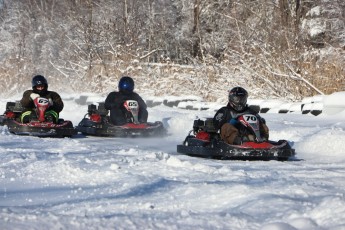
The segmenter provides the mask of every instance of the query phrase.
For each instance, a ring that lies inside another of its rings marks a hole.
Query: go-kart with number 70
[[[204,120],[199,119],[194,121],[193,128],[183,142],[183,143],[177,146],[177,152],[188,155],[208,158],[221,159],[254,160],[274,160],[285,161],[291,159],[295,156],[295,151],[291,146],[288,141],[284,140],[274,141],[267,140],[261,136],[259,128],[259,119],[253,114],[242,114],[236,118],[240,126],[239,132],[242,139],[242,143],[238,145],[233,145],[225,143],[221,138],[219,132],[214,127],[212,118],[208,118]]]

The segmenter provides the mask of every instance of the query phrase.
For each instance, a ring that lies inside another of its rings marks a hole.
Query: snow
[[[324,19],[320,17],[321,13],[322,10],[320,6],[318,6],[313,8],[305,15],[310,18],[308,18],[303,20],[302,23],[302,28],[307,29],[310,36],[313,37],[314,37],[326,31],[326,23]]]
[[[321,8],[322,7],[318,6],[313,8],[305,15],[308,16],[320,16],[321,14]]]
[[[266,120],[270,130],[270,140],[288,139],[296,150],[296,159],[287,162],[269,161],[224,161],[198,158],[181,155],[176,152],[176,145],[181,143],[192,127],[192,123],[195,118],[213,117],[215,109],[225,105],[212,103],[207,110],[189,110],[161,105],[149,109],[149,121],[166,119],[170,136],[159,138],[109,138],[76,136],[62,139],[16,136],[9,133],[6,127],[0,127],[0,229],[249,229],[274,230],[345,229],[345,151],[343,145],[345,141],[345,113],[344,106],[337,113],[329,114],[323,113],[318,116],[306,115],[299,113],[269,113],[261,114]],[[87,105],[76,103],[78,95],[63,95],[65,106],[61,116],[77,125],[87,111]],[[333,105],[343,97],[342,92],[323,99]],[[104,100],[104,95],[91,95],[86,99],[94,103]],[[19,96],[0,100],[0,108],[5,108],[6,101],[18,100]],[[152,100],[160,101],[158,97]]]
[[[345,92],[336,92],[332,94],[326,97],[325,96],[324,102],[325,106],[324,107],[324,112],[327,114],[336,114],[345,110]]]

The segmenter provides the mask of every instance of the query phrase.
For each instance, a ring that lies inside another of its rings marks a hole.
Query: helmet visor
[[[38,84],[40,85],[36,85],[35,88],[38,90],[42,90],[46,87],[45,86],[44,84]]]
[[[234,109],[238,111],[240,111],[244,109],[246,105],[247,101],[247,97],[243,95],[239,96],[235,95],[229,95],[229,102]]]
[[[240,96],[232,95],[230,97],[231,101],[235,104],[240,104],[238,105],[243,104],[241,105],[246,104],[247,100],[248,99],[244,96]]]

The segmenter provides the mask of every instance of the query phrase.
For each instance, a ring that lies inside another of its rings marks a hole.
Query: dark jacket
[[[220,108],[216,113],[213,119],[213,123],[215,128],[218,130],[222,127],[223,124],[227,123],[233,118],[235,119],[242,115],[247,114],[251,114],[255,115],[259,118],[260,122],[261,123],[265,123],[265,120],[259,116],[258,112],[254,110],[246,105],[245,109],[243,111],[239,112],[238,112],[231,107],[229,103],[228,102],[227,106]]]
[[[64,104],[59,94],[53,91],[48,91],[48,90],[40,92],[40,93],[33,90],[26,90],[23,94],[23,96],[21,100],[20,101],[21,105],[23,106],[25,110],[30,110],[35,108],[34,102],[33,101],[30,96],[32,92],[33,93],[36,93],[40,95],[40,97],[43,97],[47,99],[51,99],[53,103],[53,104],[50,108],[49,106],[49,110],[53,110],[58,113],[59,113],[63,110]]]
[[[106,98],[104,106],[105,106],[105,109],[110,110],[110,118],[112,123],[116,125],[122,125],[126,123],[127,123],[126,116],[126,110],[123,104],[127,100],[134,100],[138,102],[139,106],[139,114],[138,116],[139,122],[147,122],[148,113],[147,110],[147,106],[143,99],[136,93],[134,92],[119,92],[115,91],[108,94],[107,98]]]

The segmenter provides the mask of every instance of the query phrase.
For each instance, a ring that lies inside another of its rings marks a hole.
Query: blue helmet
[[[134,88],[134,82],[132,78],[127,76],[125,76],[121,78],[118,85],[119,91],[133,92]]]

